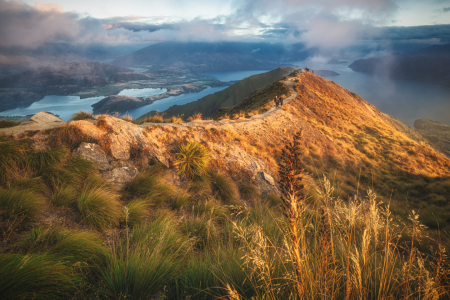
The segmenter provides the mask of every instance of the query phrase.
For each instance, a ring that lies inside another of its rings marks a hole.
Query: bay
[[[134,118],[137,118],[151,111],[158,111],[162,112],[170,107],[174,105],[181,105],[195,101],[202,98],[206,96],[220,91],[228,87],[226,86],[223,87],[210,87],[203,90],[199,92],[182,94],[177,96],[172,96],[156,101],[151,104],[138,108],[122,112],[121,116],[122,115],[130,115]]]

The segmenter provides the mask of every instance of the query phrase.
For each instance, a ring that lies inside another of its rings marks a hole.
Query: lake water
[[[141,89],[126,89],[121,91],[118,95],[123,95],[133,97],[147,97],[156,95],[161,94],[167,92],[167,89],[161,88],[145,88]]]
[[[324,76],[324,78],[334,81],[343,87],[357,94],[369,103],[373,105],[379,110],[392,116],[400,120],[407,125],[414,128],[413,124],[415,120],[422,118],[427,118],[445,124],[450,125],[450,89],[443,88],[435,85],[419,82],[388,78],[360,72],[355,72],[349,68],[350,62],[346,64],[332,65],[325,64],[313,61],[306,61],[302,62],[292,63],[302,68],[306,67],[317,70],[324,69],[334,71],[342,75],[336,76]]]
[[[161,112],[165,110],[174,105],[181,105],[195,101],[202,98],[206,96],[220,91],[228,87],[226,86],[222,87],[210,87],[199,92],[182,94],[177,96],[172,96],[159,100],[158,100],[151,104],[125,112],[124,111],[122,115],[130,114],[133,118],[137,118],[152,110]]]
[[[35,114],[42,111],[51,113],[57,115],[62,119],[68,121],[73,115],[73,114],[81,110],[89,112],[92,112],[92,108],[91,105],[105,98],[104,96],[87,98],[81,99],[77,96],[63,96],[47,95],[42,100],[35,102],[26,108],[18,108],[0,112],[0,117],[5,116],[23,116]]]
[[[241,80],[250,76],[263,73],[270,71],[271,70],[258,70],[254,71],[242,71],[222,72],[218,72],[202,73],[197,75],[208,77],[212,77],[217,79],[222,82],[233,81]]]

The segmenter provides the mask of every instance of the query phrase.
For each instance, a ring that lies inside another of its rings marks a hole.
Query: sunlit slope
[[[433,228],[443,227],[450,223],[450,159],[423,142],[417,142],[400,131],[385,118],[381,112],[358,96],[333,82],[308,72],[303,72],[296,80],[295,90],[298,96],[280,108],[265,113],[264,117],[255,116],[250,119],[223,122],[219,128],[234,130],[238,136],[245,136],[250,144],[255,143],[261,149],[271,153],[275,158],[280,154],[280,150],[285,143],[290,140],[295,132],[302,130],[303,134],[301,141],[301,155],[306,171],[316,177],[329,176],[337,186],[336,193],[344,198],[374,188],[386,202],[391,200],[399,204],[393,206],[397,213],[406,216],[410,209],[420,209],[422,214],[421,219],[427,225]],[[272,167],[277,170],[274,163]]]
[[[288,67],[281,67],[266,73],[254,75],[244,79],[221,91],[214,94],[209,95],[198,100],[187,104],[178,106],[178,105],[173,106],[164,112],[166,117],[184,115],[185,118],[199,111],[205,117],[210,117],[222,107],[231,107],[243,101],[251,92],[264,87],[278,80],[296,70],[298,68]],[[141,116],[140,118],[144,118],[155,113],[154,111]]]

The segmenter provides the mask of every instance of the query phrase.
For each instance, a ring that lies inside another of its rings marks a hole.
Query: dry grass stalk
[[[202,120],[202,114],[198,112],[195,112],[193,115],[188,118],[188,121],[201,120]]]
[[[300,249],[304,249],[305,245],[302,243],[304,240],[301,235],[299,238],[299,222],[302,222],[301,217],[302,211],[304,208],[304,203],[305,195],[303,191],[304,187],[302,183],[302,168],[299,156],[298,149],[301,132],[298,132],[294,138],[293,143],[286,145],[282,152],[282,161],[280,165],[279,176],[280,174],[280,187],[282,194],[283,213],[287,220],[289,225],[289,231],[291,240],[290,247],[295,267],[297,290],[299,296],[302,300],[305,295],[304,282],[303,284],[302,263]]]

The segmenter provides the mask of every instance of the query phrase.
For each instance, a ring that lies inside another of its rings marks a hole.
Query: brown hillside
[[[392,199],[396,212],[405,216],[410,208],[421,209],[423,221],[431,227],[450,227],[450,159],[422,142],[417,142],[400,131],[380,112],[357,95],[328,80],[308,72],[303,72],[296,77],[288,77],[283,83],[293,91],[282,108],[273,107],[264,113],[247,118],[220,121],[198,120],[180,125],[163,123],[145,123],[139,126],[111,117],[103,117],[89,122],[83,121],[71,123],[100,144],[113,159],[126,160],[135,157],[140,153],[147,153],[169,167],[177,148],[183,141],[195,141],[203,143],[209,149],[212,167],[224,169],[237,181],[256,184],[263,193],[276,191],[270,176],[277,180],[280,152],[286,142],[290,141],[295,133],[302,129],[301,150],[305,171],[320,180],[325,175],[331,179],[336,188],[335,196],[340,196],[344,199],[371,188],[386,200]],[[40,147],[50,132],[34,135]],[[20,128],[6,129],[10,133],[20,134]],[[135,166],[143,166],[140,161]]]

